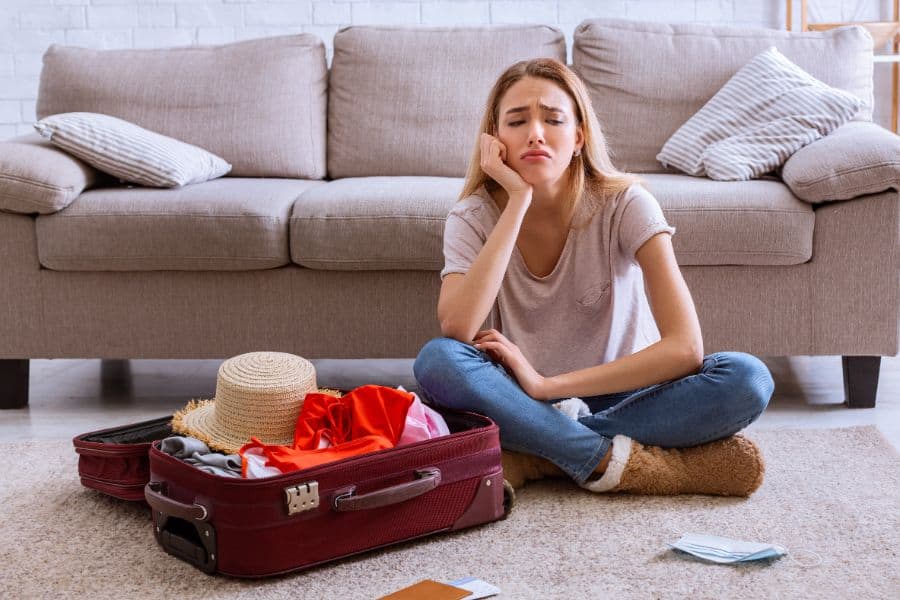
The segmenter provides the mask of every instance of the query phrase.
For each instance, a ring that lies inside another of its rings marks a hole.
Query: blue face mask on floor
[[[705,560],[721,564],[736,563],[775,558],[785,555],[788,551],[780,546],[772,544],[744,541],[714,536],[699,534],[685,534],[676,542],[668,546]]]

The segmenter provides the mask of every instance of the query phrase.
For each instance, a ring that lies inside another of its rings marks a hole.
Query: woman
[[[444,337],[426,343],[416,360],[413,370],[423,396],[435,404],[489,415],[499,426],[506,478],[515,486],[545,474],[564,473],[589,490],[640,493],[749,495],[761,484],[764,464],[755,444],[734,434],[760,416],[773,392],[773,381],[766,367],[755,356],[727,351],[704,356],[702,337],[693,302],[673,254],[670,228],[655,198],[629,176],[613,168],[585,86],[565,65],[549,58],[517,62],[499,77],[491,92],[461,197],[447,218],[444,240],[445,266],[437,311]],[[479,330],[489,316],[495,327]]]

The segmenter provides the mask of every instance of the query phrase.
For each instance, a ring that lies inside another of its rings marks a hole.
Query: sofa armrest
[[[850,122],[840,127],[827,136],[802,148],[791,156],[783,166],[781,177],[799,199],[812,203],[849,199],[890,189],[900,190],[900,136],[870,122]]]
[[[57,212],[70,204],[82,191],[95,185],[100,178],[100,173],[89,165],[57,148],[39,135],[35,133],[0,142],[0,210],[29,214],[47,214]]]

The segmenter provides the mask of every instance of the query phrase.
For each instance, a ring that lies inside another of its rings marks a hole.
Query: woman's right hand
[[[480,165],[482,170],[504,188],[509,196],[525,194],[530,198],[532,191],[532,186],[523,180],[520,174],[506,164],[507,152],[505,145],[495,137],[486,133],[481,133],[481,158]]]

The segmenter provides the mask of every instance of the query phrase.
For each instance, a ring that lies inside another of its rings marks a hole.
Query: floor
[[[220,360],[66,360],[31,360],[29,408],[0,411],[0,441],[69,439],[81,433],[158,417],[173,413],[193,398],[209,398],[214,395],[217,370]],[[766,412],[751,428],[769,428],[843,427],[875,424],[900,452],[900,357],[882,358],[876,408],[847,410],[843,405],[843,388],[840,356],[829,357],[761,357],[772,373],[776,384],[775,392]],[[319,386],[350,389],[363,384],[402,385],[408,389],[415,387],[410,360],[316,360],[315,364]]]

